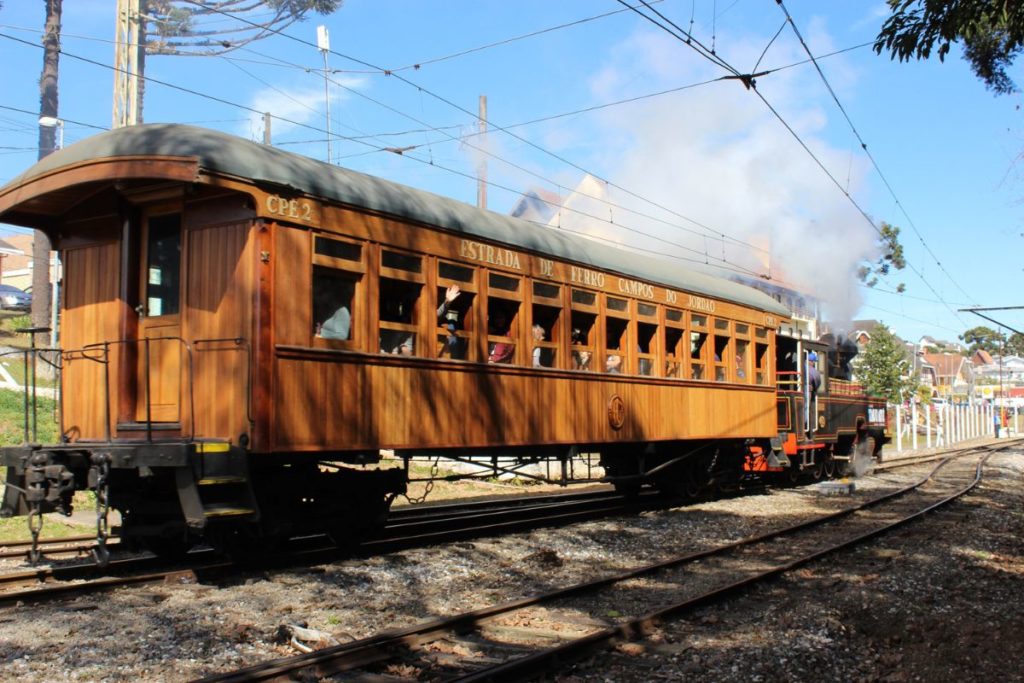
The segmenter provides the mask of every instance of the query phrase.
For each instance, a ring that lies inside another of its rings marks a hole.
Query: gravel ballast
[[[280,627],[297,624],[320,632],[333,643],[362,638],[381,630],[530,595],[790,524],[915,481],[932,465],[882,472],[857,481],[853,496],[825,495],[815,487],[794,488],[573,525],[285,571],[240,574],[230,585],[171,584],[129,588],[66,602],[0,609],[0,679],[26,681],[179,681],[296,653]],[[564,670],[558,681],[835,680],[839,681],[1024,680],[1024,455],[1012,450],[991,458],[981,485],[958,502],[895,533],[840,556],[822,560],[742,594],[723,607],[709,608],[664,625],[650,639],[626,644]]]

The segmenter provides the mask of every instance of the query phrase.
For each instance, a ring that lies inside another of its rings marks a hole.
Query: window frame
[[[690,359],[689,354],[688,316],[686,311],[672,307],[662,306],[664,325],[661,330],[663,338],[661,343],[664,350],[663,376],[672,379],[687,379]],[[679,330],[680,335],[676,344],[675,353],[670,354],[667,337],[669,329]],[[676,311],[680,313],[680,320],[672,320],[669,316],[669,311]]]
[[[482,338],[478,333],[480,326],[479,318],[484,317],[480,310],[480,278],[480,274],[484,269],[451,258],[438,256],[434,260],[432,267],[435,285],[435,294],[441,298],[436,300],[430,312],[434,319],[433,352],[432,357],[439,360],[454,362],[479,362],[482,342],[477,341]],[[473,295],[472,303],[463,309],[470,313],[470,329],[466,329],[463,321],[463,326],[455,331],[453,335],[463,340],[466,347],[466,358],[458,359],[442,354],[444,339],[448,334],[448,330],[442,325],[437,323],[435,313],[444,297],[444,292],[451,285],[457,285],[463,294],[468,293]],[[471,279],[467,281],[457,280],[442,276],[441,267],[446,264],[471,271]],[[482,360],[486,363],[486,355]]]
[[[365,341],[363,337],[365,333],[368,307],[367,284],[367,259],[372,247],[370,243],[354,239],[342,238],[330,233],[311,230],[309,238],[310,259],[309,272],[310,291],[309,295],[311,328],[309,332],[312,347],[345,350],[359,350],[364,347]],[[315,274],[318,267],[341,273],[341,278],[353,281],[354,288],[351,300],[349,339],[344,340],[323,338],[316,334],[316,289]],[[359,247],[360,260],[353,260],[316,253],[316,241],[319,238]]]
[[[703,313],[688,312],[687,319],[687,356],[688,370],[686,378],[698,381],[708,381],[710,373],[708,371],[709,365],[708,358],[712,356],[710,349],[713,345],[709,345],[707,341],[712,341],[708,315]],[[704,340],[699,353],[695,358],[692,352],[693,341],[695,335],[704,334]],[[698,367],[700,371],[700,377],[695,376]]]
[[[569,314],[569,358],[575,359],[575,354],[583,352],[590,354],[586,367],[574,368],[570,362],[570,369],[580,372],[597,372],[603,362],[603,357],[599,357],[597,351],[603,344],[603,317],[600,310],[600,291],[567,285],[567,295],[570,303]],[[588,342],[584,345],[576,345],[572,343],[573,316],[576,312],[587,315],[592,315],[594,319],[588,335]],[[572,293],[577,291],[594,296],[594,304],[575,301]]]
[[[521,337],[524,308],[524,284],[527,280],[523,276],[506,274],[505,272],[488,269],[481,269],[486,273],[487,291],[487,299],[485,305],[485,311],[487,315],[486,326],[484,330],[485,348],[485,361],[491,363],[492,348],[498,344],[510,344],[514,347],[511,359],[505,362],[496,362],[491,364],[519,366],[523,365]],[[508,321],[509,329],[507,335],[490,334],[490,308],[492,299],[496,299],[517,304],[514,318]],[[492,287],[491,281],[494,276],[515,280],[518,284],[516,291]]]
[[[426,345],[424,341],[424,300],[429,290],[425,271],[429,263],[427,255],[395,248],[381,244],[376,259],[378,266],[375,291],[377,300],[376,333],[377,342],[376,351],[384,354],[395,355],[381,347],[381,339],[385,332],[392,332],[413,334],[413,354],[406,357],[422,357]],[[413,323],[404,323],[382,320],[379,316],[383,286],[385,280],[414,285],[420,285],[420,294],[417,298],[412,317]],[[420,271],[416,271],[384,265],[385,251],[406,257],[420,259]]]
[[[566,367],[566,354],[562,353],[564,331],[566,327],[563,294],[568,285],[536,279],[529,279],[530,300],[527,332],[530,344],[530,356],[528,364],[531,368],[547,369],[547,370]],[[536,321],[536,306],[557,310],[557,318],[550,335],[543,341],[536,341],[532,335],[532,329]],[[554,355],[554,362],[549,366],[533,366],[533,352],[535,348],[550,349]],[[537,293],[537,285],[553,287],[557,290],[554,296],[550,297]]]
[[[662,326],[660,322],[660,311],[661,307],[657,304],[649,301],[636,300],[634,306],[636,317],[634,324],[635,342],[633,347],[636,351],[636,375],[643,377],[659,377],[663,373],[659,372],[664,369],[658,361],[663,355],[661,348],[664,342],[662,338]],[[654,330],[650,338],[647,352],[641,352],[640,347],[640,341],[641,325],[653,326]],[[646,306],[652,307],[653,313],[644,313],[640,310]],[[646,360],[649,373],[640,372]]]

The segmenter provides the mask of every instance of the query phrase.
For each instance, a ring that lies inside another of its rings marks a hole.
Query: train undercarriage
[[[564,485],[592,482],[611,483],[618,491],[630,495],[647,488],[690,499],[727,495],[755,482],[791,485],[853,473],[875,458],[882,442],[865,429],[861,434],[787,455],[784,439],[713,439],[621,445],[505,449],[489,454],[480,451],[444,454],[396,453],[396,467],[382,467],[370,457],[363,466],[328,459],[322,454],[264,458],[223,442],[145,444],[97,443],[42,447],[30,446],[2,448],[3,463],[9,468],[1,515],[28,515],[29,528],[37,535],[43,512],[71,514],[75,490],[95,492],[100,562],[107,534],[106,515],[110,509],[120,513],[119,537],[129,546],[165,556],[181,555],[198,542],[207,544],[237,558],[267,552],[291,536],[322,533],[344,548],[381,529],[393,499],[406,492],[412,460],[444,458],[486,466],[495,475],[521,476]],[[597,454],[598,471],[576,472],[571,463],[583,450]],[[547,463],[548,475],[524,475],[523,466]],[[446,479],[479,477],[469,474]]]

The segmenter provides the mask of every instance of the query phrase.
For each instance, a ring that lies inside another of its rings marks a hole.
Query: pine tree
[[[900,403],[904,398],[911,397],[916,390],[920,380],[915,374],[908,373],[909,364],[902,343],[885,325],[878,325],[871,333],[871,338],[864,351],[856,360],[856,373],[870,395],[886,399],[889,403]]]

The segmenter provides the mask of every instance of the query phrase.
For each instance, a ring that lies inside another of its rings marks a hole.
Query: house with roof
[[[16,277],[18,270],[24,267],[23,261],[26,260],[25,252],[22,247],[15,243],[19,240],[15,239],[23,236],[21,235],[13,235],[0,240],[0,283],[11,284],[16,284],[11,281],[12,277]],[[29,250],[31,250],[31,238],[29,241]]]
[[[26,234],[14,234],[6,236],[1,240],[7,247],[7,252],[0,246],[0,283],[12,285],[21,289],[29,287],[32,283],[32,251],[34,235],[30,233]]]
[[[944,397],[968,394],[974,385],[975,377],[973,366],[969,359],[959,354],[951,353],[923,353],[923,360],[934,368],[935,393],[939,396]]]

